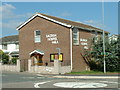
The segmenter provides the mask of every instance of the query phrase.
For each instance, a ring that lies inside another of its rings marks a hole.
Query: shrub
[[[17,59],[19,58],[13,57],[11,61],[12,61],[12,64],[17,64]]]
[[[8,64],[9,60],[9,56],[6,54],[1,50],[0,51],[0,62],[1,60],[3,64]]]

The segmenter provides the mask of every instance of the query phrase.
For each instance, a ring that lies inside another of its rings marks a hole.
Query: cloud
[[[2,18],[3,20],[8,19],[17,19],[26,17],[30,17],[30,16],[34,14],[32,13],[28,13],[20,14],[16,14],[15,15],[14,10],[16,10],[16,6],[15,8],[13,5],[5,3],[5,5],[4,3],[1,7],[0,5],[0,13],[3,13],[1,14],[0,18],[2,15]]]
[[[1,13],[3,14],[0,14],[0,17],[3,17],[1,18],[0,19],[0,31],[2,28],[2,33],[5,35],[9,35],[16,34],[17,30],[16,32],[16,27],[20,25],[22,22],[23,24],[24,18],[26,19],[33,15],[33,13],[25,12],[27,13],[20,14],[16,14],[15,11],[16,10],[18,9],[14,6],[10,4],[5,3],[1,6],[0,7],[0,13]]]
[[[63,16],[70,16],[71,14],[67,12],[64,12],[59,15]]]
[[[102,24],[102,21],[89,20],[87,20],[83,22],[85,22],[85,23],[99,28],[106,28],[106,26]]]
[[[2,25],[3,30],[9,30],[10,29],[15,30],[17,26],[21,24],[22,22],[23,24],[23,21],[11,20],[13,21],[3,22]]]
[[[10,10],[17,9],[15,7],[10,4],[5,3],[5,5],[4,3],[1,7],[0,5],[0,12],[3,12],[1,11],[6,12],[8,13],[12,11]]]
[[[3,4],[4,5],[0,6],[0,13],[3,13],[1,14],[2,18],[3,19],[7,19],[15,16],[12,15],[14,15],[13,10],[17,9],[16,8],[10,4],[5,4],[7,3]]]
[[[18,34],[18,30],[17,32],[16,27],[22,23],[23,23],[23,21],[15,20],[11,20],[7,22],[3,22],[1,23],[0,21],[0,25],[2,25],[2,34],[1,32],[2,36],[1,34],[0,37],[12,35],[14,35]]]
[[[97,23],[93,20],[88,20],[84,22],[89,23],[93,24],[91,23]]]

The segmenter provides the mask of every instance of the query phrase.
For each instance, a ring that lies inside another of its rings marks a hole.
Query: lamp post
[[[103,53],[104,65],[104,73],[106,73],[106,67],[105,54],[105,31],[103,29]],[[102,20],[104,26],[104,0],[102,0]]]
[[[60,48],[56,48],[58,51],[58,57],[60,54]]]

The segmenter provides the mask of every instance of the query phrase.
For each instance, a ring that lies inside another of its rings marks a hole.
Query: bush
[[[120,46],[118,42],[119,40],[108,42],[108,38],[105,38],[105,57],[106,67],[106,71],[114,72],[116,71],[120,71],[120,61],[119,57],[120,59],[120,53],[119,55],[120,51],[119,48]],[[98,42],[94,42],[94,39],[91,47],[92,48],[91,51],[87,51],[85,55],[86,56],[90,58],[89,61],[89,63],[91,70],[95,70],[102,71],[104,70],[104,60],[103,45],[103,41],[101,37],[100,40]],[[92,61],[91,57],[95,58],[94,59],[94,61]]]
[[[0,62],[1,60],[3,64],[8,64],[9,60],[9,56],[6,54],[1,50],[0,51]]]
[[[12,64],[17,64],[17,59],[19,58],[13,57],[11,61],[12,61]]]

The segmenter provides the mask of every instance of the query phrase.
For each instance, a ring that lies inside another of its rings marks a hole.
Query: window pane
[[[54,61],[54,55],[51,55],[51,60]]]
[[[77,44],[78,42],[78,40],[74,40],[74,44]]]
[[[59,60],[62,61],[63,59],[62,53],[60,56],[59,54]]]
[[[79,30],[75,28],[73,31],[73,33],[77,33],[78,31]]]
[[[16,44],[16,49],[19,49],[19,44]]]
[[[74,28],[73,31],[73,43],[76,45],[80,44],[79,43],[79,32],[77,28]]]
[[[40,35],[40,31],[36,31],[36,36],[39,35]]]
[[[35,42],[40,42],[40,36],[36,36],[38,37],[35,37]]]
[[[35,35],[34,39],[35,37],[35,42],[41,42],[41,38],[40,31],[35,31]]]
[[[50,61],[53,62],[54,62],[55,59],[57,59],[62,62],[63,60],[63,54],[57,55],[59,54],[50,54]]]
[[[77,38],[78,36],[77,35],[73,35],[73,38]]]

